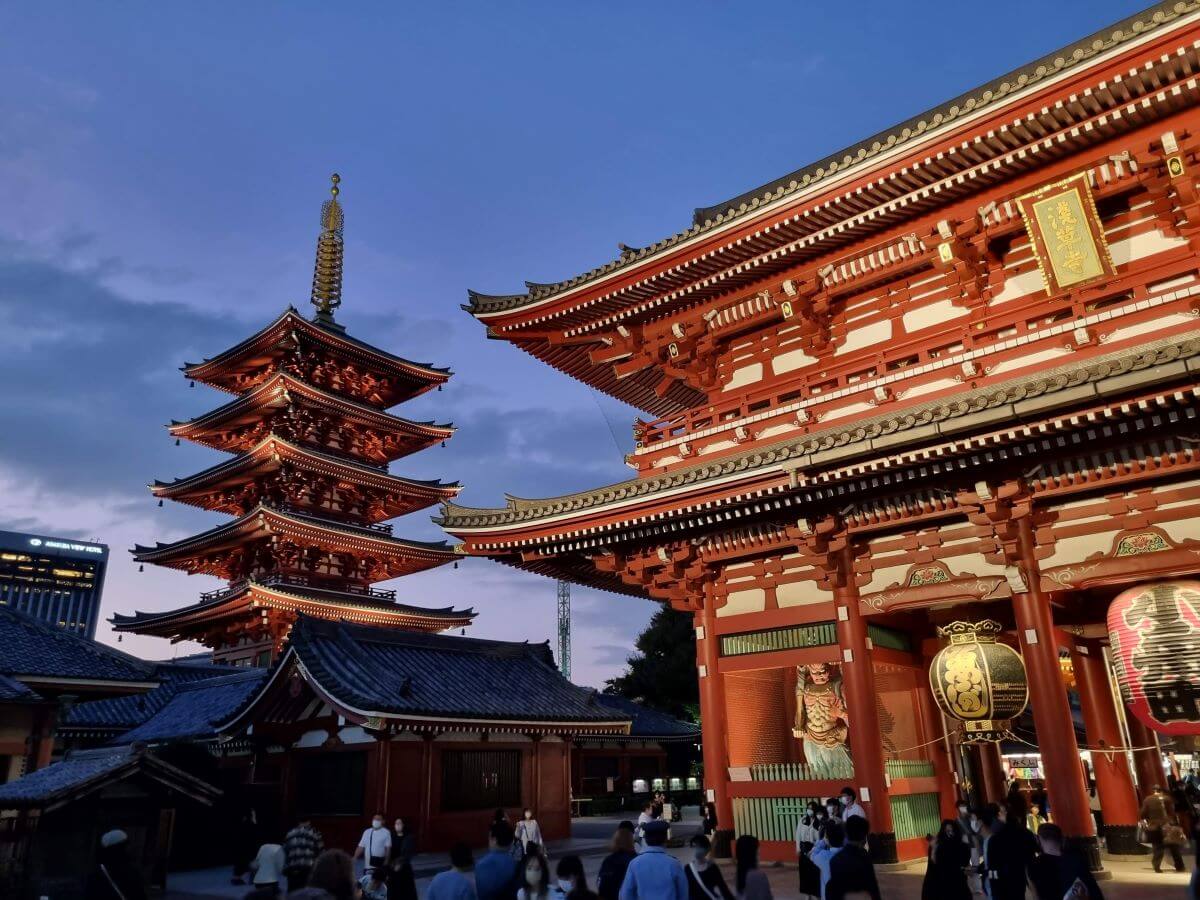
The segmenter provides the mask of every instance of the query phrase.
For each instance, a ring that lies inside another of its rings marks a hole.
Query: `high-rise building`
[[[0,530],[0,604],[4,604],[80,635],[93,639],[97,627],[101,595],[108,558],[108,547],[104,544]]]

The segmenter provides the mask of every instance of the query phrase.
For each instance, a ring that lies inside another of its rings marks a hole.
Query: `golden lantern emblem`
[[[931,690],[939,706],[945,714],[963,723],[963,740],[967,742],[999,741],[1008,734],[1011,720],[1023,713],[1028,701],[1028,681],[1023,659],[1017,651],[997,640],[1003,627],[992,619],[974,623],[958,621],[937,629],[938,635],[950,641],[932,660],[929,674]]]

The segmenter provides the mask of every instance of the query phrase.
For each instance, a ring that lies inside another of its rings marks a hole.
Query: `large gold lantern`
[[[1028,702],[1028,682],[1023,659],[1017,651],[997,639],[1003,627],[992,619],[974,623],[958,621],[937,629],[938,635],[950,641],[932,660],[929,675],[932,692],[940,708],[949,716],[963,723],[963,741],[968,742],[997,742],[1009,733],[1011,721],[1023,712]]]

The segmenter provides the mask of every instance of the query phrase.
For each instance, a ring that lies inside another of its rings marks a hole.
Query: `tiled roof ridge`
[[[893,412],[811,433],[656,476],[630,479],[587,491],[492,509],[459,507],[449,502],[442,503],[443,515],[435,520],[445,529],[535,521],[549,515],[580,510],[619,500],[650,496],[664,490],[756,468],[773,462],[842,447],[848,444],[970,414],[1027,398],[1053,393],[1128,372],[1144,370],[1168,362],[1200,356],[1200,332],[1192,332],[1090,359],[1081,365],[1065,365],[1030,376],[1018,376],[1010,380]]]
[[[617,258],[566,280],[544,284],[526,283],[529,290],[523,294],[486,294],[468,290],[469,303],[462,307],[470,313],[488,313],[514,308],[533,300],[541,300],[646,259],[677,244],[756,211],[767,204],[869,160],[912,139],[925,136],[931,128],[940,127],[995,102],[1005,100],[1011,94],[1067,70],[1099,54],[1200,8],[1200,0],[1164,0],[982,85],[789,174],[723,202],[694,210],[691,227],[640,249],[624,252]]]
[[[435,647],[439,649],[488,654],[503,650],[512,655],[518,655],[549,646],[549,641],[538,643],[507,641],[458,635],[413,632],[335,620],[322,619],[300,614],[292,631],[293,636],[300,635],[303,641],[313,636],[334,637],[345,637],[356,643],[373,643],[419,647]]]
[[[58,643],[62,643],[91,655],[117,661],[143,672],[147,680],[152,680],[154,676],[154,665],[144,660],[95,640],[81,637],[36,618],[7,604],[0,604],[0,616],[8,616],[16,621],[22,626],[39,632]],[[4,657],[0,654],[0,671],[4,671],[8,674],[19,675],[24,673],[5,669]]]
[[[176,683],[174,690],[175,695],[186,692],[212,688],[254,679],[261,678],[267,670],[259,667],[239,667],[239,672]]]

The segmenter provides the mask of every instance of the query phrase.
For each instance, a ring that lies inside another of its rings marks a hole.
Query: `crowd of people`
[[[534,811],[527,808],[515,824],[498,808],[488,830],[488,849],[477,861],[468,845],[460,843],[450,850],[448,868],[434,876],[424,894],[425,900],[772,900],[771,886],[758,864],[759,840],[751,835],[738,836],[734,848],[736,867],[731,884],[711,857],[719,824],[713,803],[703,806],[701,830],[688,841],[689,854],[682,863],[666,850],[672,820],[679,821],[679,810],[657,794],[634,821],[621,821],[600,867],[594,892],[589,886],[581,858],[566,854],[551,864]],[[992,900],[1024,900],[1027,890],[1039,900],[1102,900],[1103,894],[1082,853],[1066,844],[1062,829],[1051,821],[1045,793],[1014,782],[1004,802],[973,809],[961,800],[955,818],[943,820],[936,835],[929,835],[922,900],[970,900],[980,894]],[[248,852],[235,863],[234,884],[249,883],[248,900],[386,900],[418,900],[413,864],[417,843],[413,829],[399,817],[388,828],[382,815],[375,816],[351,853],[325,847],[323,837],[309,821],[301,821],[278,843],[262,843],[252,859]],[[823,900],[882,899],[869,850],[870,821],[853,788],[847,786],[835,798],[810,802],[795,831],[800,896]],[[1152,848],[1152,865],[1157,872],[1168,853],[1177,871],[1185,870],[1181,852],[1198,818],[1189,791],[1200,801],[1200,774],[1194,770],[1178,787],[1179,798],[1156,785],[1141,807],[1141,840]],[[88,897],[117,900],[139,900],[147,894],[128,858],[125,833],[112,831],[103,836],[99,868]],[[356,878],[355,861],[361,859],[363,874]]]

